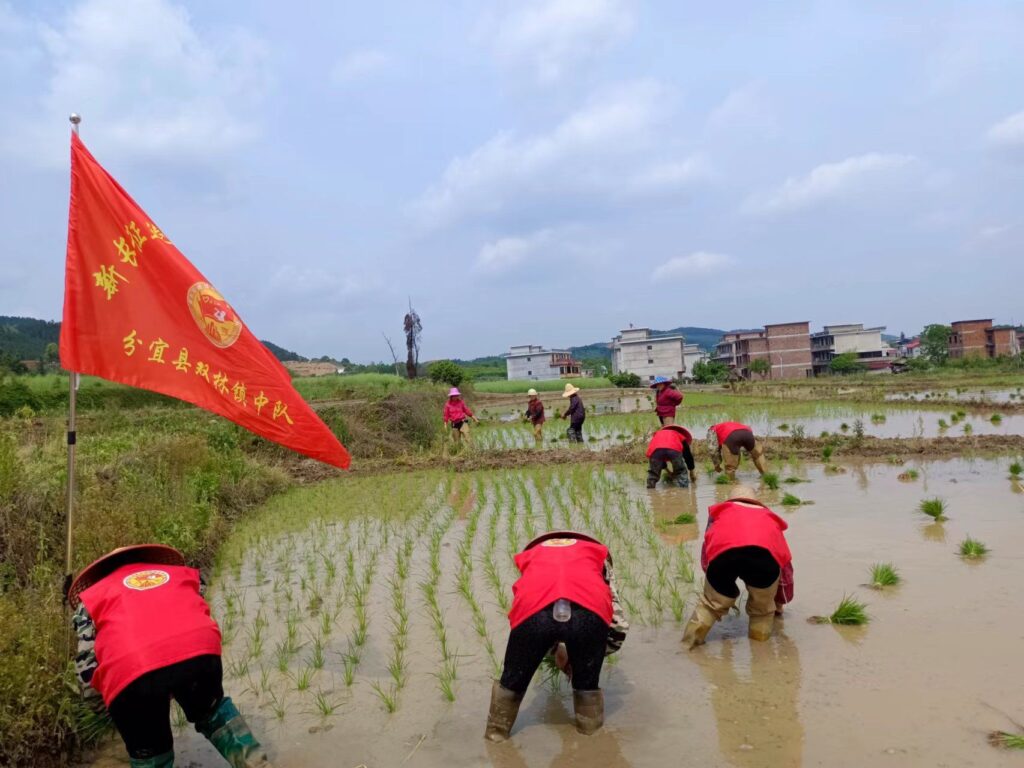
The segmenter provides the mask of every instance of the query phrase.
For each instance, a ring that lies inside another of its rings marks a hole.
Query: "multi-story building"
[[[809,322],[767,324],[763,330],[736,331],[725,334],[716,349],[715,360],[724,363],[747,379],[752,377],[751,365],[758,360],[765,360],[768,366],[766,371],[759,375],[765,378],[778,379],[804,378],[813,375],[809,328]]]
[[[508,380],[547,380],[581,376],[580,361],[574,359],[569,351],[556,349],[548,350],[536,345],[520,345],[511,347],[509,352],[505,354]]]
[[[708,359],[708,354],[696,344],[687,344],[684,344],[683,352],[685,371],[685,377],[692,377],[694,368],[697,363]]]
[[[828,372],[832,359],[840,354],[855,353],[858,359],[869,369],[888,369],[889,362],[886,358],[889,345],[884,344],[881,337],[885,327],[864,328],[863,324],[851,324],[825,325],[823,331],[810,335],[812,364],[815,375]]]
[[[948,342],[948,351],[950,359],[960,359],[974,357],[990,357],[1011,356],[1019,354],[1021,349],[1015,328],[1008,326],[994,326],[991,319],[956,321],[951,324],[952,329]]]
[[[685,338],[678,334],[654,335],[649,328],[630,328],[622,330],[612,341],[612,371],[616,374],[625,372],[637,374],[642,381],[651,382],[657,376],[665,376],[672,379],[681,379],[686,375]]]

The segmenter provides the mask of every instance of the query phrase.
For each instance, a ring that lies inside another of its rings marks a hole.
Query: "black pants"
[[[654,451],[649,459],[649,465],[648,478],[649,482],[657,483],[666,464],[670,465],[672,474],[677,475],[696,468],[694,458],[688,444],[684,443],[683,452],[676,451],[666,448],[660,448]]]
[[[754,433],[749,430],[740,430],[738,429],[731,432],[724,442],[725,447],[729,449],[732,453],[739,455],[741,449],[745,449],[749,453],[755,450],[756,439]]]
[[[736,580],[741,578],[748,587],[761,588],[768,588],[780,577],[780,567],[768,550],[757,546],[748,546],[726,550],[709,563],[706,574],[707,581],[715,591],[726,597],[737,598],[740,592]]]
[[[572,685],[575,690],[595,690],[599,688],[599,677],[604,660],[609,627],[598,615],[572,602],[572,614],[568,622],[557,622],[552,615],[552,604],[535,613],[511,631],[507,645],[501,681],[501,686],[518,693],[525,693],[530,681],[543,659],[557,642],[564,642],[572,669]]]
[[[583,442],[583,437],[582,433],[583,421],[572,422],[567,430],[567,436],[570,442],[576,442],[580,443]]]
[[[132,758],[143,759],[163,754],[174,749],[170,720],[170,702],[173,697],[182,708],[188,721],[192,723],[202,722],[211,716],[223,697],[221,656],[215,655],[203,655],[154,670],[139,677],[122,690],[109,705],[109,712]]]

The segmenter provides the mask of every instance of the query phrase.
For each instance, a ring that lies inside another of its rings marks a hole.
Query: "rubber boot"
[[[696,484],[697,480],[697,473],[695,469],[691,469],[688,473],[689,477],[691,483]]]
[[[684,472],[680,472],[669,477],[671,481],[678,487],[683,488],[688,488],[690,483],[688,473]]]
[[[746,610],[749,617],[748,637],[753,640],[766,641],[771,637],[776,611],[775,596],[778,591],[778,578],[769,588],[761,588],[747,587],[748,595]]]
[[[494,681],[492,687],[491,700],[485,733],[485,738],[493,742],[499,742],[507,740],[518,713],[524,694],[515,692],[505,688],[498,681]]]
[[[578,732],[585,735],[591,735],[603,726],[604,720],[604,700],[603,691],[599,689],[584,691],[574,690],[574,707],[576,727]]]
[[[684,630],[682,642],[689,649],[704,643],[708,633],[715,623],[723,617],[735,603],[737,598],[730,598],[717,593],[706,580],[703,592],[699,597],[692,614]]]
[[[131,768],[173,768],[174,764],[174,750],[149,758],[140,759],[134,758],[129,758],[129,764]]]
[[[233,768],[272,768],[245,720],[234,705],[230,697],[224,697],[210,717],[196,725],[196,729],[206,737]]]
[[[764,458],[763,454],[759,454],[751,457],[754,464],[757,469],[762,476],[766,474],[767,468]]]
[[[646,481],[646,489],[655,489],[657,485],[657,479],[655,479],[648,477]]]

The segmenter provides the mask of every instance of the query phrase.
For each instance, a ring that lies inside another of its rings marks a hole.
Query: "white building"
[[[547,380],[580,376],[580,362],[574,359],[568,350],[548,350],[536,345],[520,345],[511,347],[509,352],[505,355],[507,366],[507,380]]]
[[[616,374],[625,372],[637,374],[643,382],[652,382],[656,376],[664,376],[673,379],[682,379],[687,373],[685,338],[681,335],[652,336],[649,328],[631,328],[622,330],[612,341],[612,371]]]
[[[710,356],[696,344],[684,344],[684,355],[685,377],[692,378],[695,364],[702,361],[706,361]]]
[[[879,361],[887,356],[888,344],[883,343],[881,336],[886,327],[864,328],[862,323],[852,324],[826,325],[823,331],[810,335],[813,368],[815,374],[827,372],[832,359],[836,356],[847,353],[855,353],[859,361],[863,362],[870,367],[881,365]]]

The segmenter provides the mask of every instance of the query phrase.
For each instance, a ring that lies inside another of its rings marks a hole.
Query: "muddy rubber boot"
[[[759,455],[751,457],[754,464],[757,469],[762,476],[766,474],[768,470],[765,462],[763,454],[759,454]]]
[[[658,481],[655,479],[647,478],[646,483],[646,489],[655,489]]]
[[[586,691],[575,691],[573,696],[576,727],[578,732],[585,735],[591,735],[602,727],[604,722],[604,700],[603,691],[599,689]]]
[[[518,713],[524,694],[515,692],[505,688],[498,681],[494,681],[492,687],[491,700],[485,733],[485,739],[494,742],[501,742],[507,740]]]
[[[197,730],[205,736],[228,763],[234,768],[273,768],[260,748],[260,744],[255,738],[246,722],[233,703],[230,697],[224,697],[210,717],[196,725]]]
[[[708,633],[715,623],[723,617],[736,602],[736,598],[725,597],[713,589],[706,581],[703,592],[699,597],[692,614],[685,628],[682,642],[689,650],[704,643]]]
[[[159,755],[145,759],[129,758],[129,764],[130,768],[173,768],[174,764],[174,752],[170,751]]]
[[[674,485],[681,488],[688,488],[690,484],[689,477],[686,472],[681,472],[671,477],[671,479]]]
[[[760,641],[767,641],[771,636],[773,628],[776,610],[775,596],[778,589],[778,580],[769,587],[761,588],[747,587],[748,595],[746,610],[749,617],[748,638]]]
[[[688,473],[689,477],[691,483],[696,484],[697,480],[697,473],[695,469],[691,469]]]

